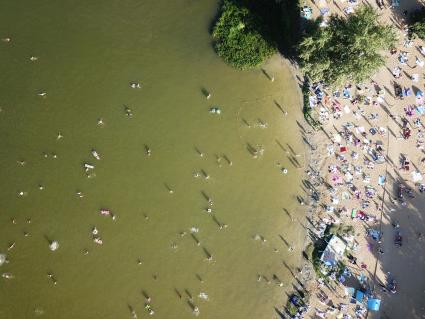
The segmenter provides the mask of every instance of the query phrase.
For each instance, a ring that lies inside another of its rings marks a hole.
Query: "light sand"
[[[414,119],[419,118],[424,121],[423,116],[416,115],[409,117],[405,115],[404,107],[415,104],[414,94],[401,100],[394,97],[394,81],[402,86],[424,91],[424,80],[425,68],[415,67],[415,57],[425,60],[424,56],[418,50],[418,45],[425,45],[423,41],[415,40],[411,47],[404,47],[403,20],[403,10],[411,10],[419,5],[416,1],[402,0],[401,7],[396,9],[390,8],[388,2],[381,12],[381,21],[396,25],[400,34],[397,54],[391,55],[388,51],[386,67],[381,68],[373,79],[378,84],[374,87],[371,83],[365,83],[371,90],[368,94],[374,102],[380,89],[385,91],[384,102],[377,106],[352,105],[347,99],[337,98],[343,108],[346,104],[351,112],[347,115],[342,110],[342,116],[336,120],[329,111],[330,120],[324,123],[324,133],[320,132],[310,136],[311,141],[317,148],[312,155],[312,164],[320,170],[325,181],[331,182],[332,174],[328,172],[328,165],[335,164],[341,167],[341,163],[333,156],[327,157],[327,146],[333,144],[336,150],[335,134],[342,131],[342,124],[351,122],[356,126],[363,126],[367,132],[372,126],[388,129],[385,134],[366,135],[372,142],[381,141],[388,159],[386,163],[375,165],[373,169],[366,169],[363,160],[363,153],[359,147],[348,145],[342,140],[341,145],[348,146],[346,157],[350,164],[362,166],[364,172],[370,175],[370,184],[376,188],[378,194],[364,211],[368,214],[376,217],[378,221],[366,223],[350,217],[351,209],[360,208],[360,202],[353,197],[349,200],[341,200],[341,193],[346,190],[345,186],[338,187],[338,195],[340,202],[335,208],[347,208],[349,214],[339,216],[325,212],[322,206],[312,207],[311,229],[324,218],[355,226],[355,239],[359,246],[354,254],[357,258],[357,264],[365,263],[367,269],[350,265],[355,276],[361,273],[366,277],[377,296],[382,298],[381,311],[377,313],[369,313],[368,318],[425,318],[425,277],[422,273],[425,260],[425,243],[418,238],[418,233],[425,234],[424,200],[412,181],[411,172],[415,170],[425,173],[421,160],[424,156],[422,149],[417,148],[418,133],[425,130],[423,125],[416,127],[413,123]],[[318,300],[317,295],[322,290],[336,306],[341,303],[349,304],[347,313],[354,317],[354,305],[349,303],[349,298],[344,295],[344,286],[335,284],[335,290],[324,287],[318,288],[317,282],[310,281],[307,288],[312,292],[311,308],[307,317],[316,318],[316,310],[326,311],[329,307]],[[407,205],[391,204],[390,198],[394,198],[400,180],[415,191],[415,199],[407,199]],[[336,14],[344,14],[343,10],[350,3],[337,1],[329,4],[317,1],[310,4],[316,17],[320,7],[326,5]],[[384,231],[381,245],[366,238],[365,233],[369,226]],[[408,140],[401,139],[401,117],[407,117],[413,132],[412,137]],[[388,277],[395,278],[398,284],[398,290],[396,294],[382,292],[380,285],[387,283]],[[394,245],[395,231],[390,223],[395,220],[399,222],[403,240],[403,246],[399,248]],[[400,170],[400,154],[405,154],[411,161],[409,172]],[[355,186],[364,193],[364,183],[361,176],[353,173]],[[408,52],[409,62],[405,65],[400,65],[398,58],[400,50]],[[399,79],[394,78],[390,71],[397,66],[402,68],[404,75]],[[327,191],[322,189],[323,195],[319,204],[330,204],[330,197]],[[377,184],[379,174],[386,177],[385,189]],[[325,318],[342,318],[342,312],[337,311],[333,314],[327,313]],[[419,82],[413,82],[409,77],[414,73],[419,74]],[[349,156],[354,149],[360,155],[356,161]],[[365,110],[362,115],[354,116],[353,111],[359,112],[358,106]],[[371,113],[378,113],[379,117],[375,120],[368,119]],[[331,111],[332,98],[326,106]],[[368,2],[372,6],[377,7],[376,2]],[[351,88],[351,95],[355,96],[355,89]],[[383,250],[383,255],[377,252],[378,248]]]

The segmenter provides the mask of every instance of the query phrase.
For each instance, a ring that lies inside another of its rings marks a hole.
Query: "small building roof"
[[[323,252],[321,257],[320,260],[326,264],[330,265],[334,265],[340,260],[341,260],[344,254],[347,245],[346,244],[344,240],[337,236],[335,234],[330,240],[326,248]]]

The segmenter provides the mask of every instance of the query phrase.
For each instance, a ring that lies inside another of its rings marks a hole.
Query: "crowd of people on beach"
[[[312,155],[305,185],[310,205],[308,218],[313,236],[313,245],[329,240],[329,228],[344,227],[350,231],[337,234],[346,244],[345,254],[335,257],[335,265],[330,265],[321,254],[315,257],[318,264],[316,279],[308,282],[298,289],[308,292],[310,297],[307,307],[303,305],[293,318],[364,318],[374,312],[369,307],[367,299],[356,299],[355,291],[360,291],[373,300],[382,299],[382,303],[390,303],[393,295],[397,293],[398,281],[390,271],[383,271],[379,265],[384,254],[390,249],[403,249],[403,224],[391,217],[395,211],[409,207],[409,200],[424,192],[425,186],[422,175],[425,160],[423,156],[425,129],[421,119],[425,111],[424,93],[423,89],[425,48],[422,40],[411,37],[406,26],[402,24],[397,26],[400,37],[397,45],[386,54],[386,68],[382,69],[367,83],[347,84],[339,90],[330,89],[325,83],[310,83],[309,103],[321,125],[321,130],[307,132]],[[393,229],[392,233],[382,233],[383,216],[389,216]],[[326,13],[343,14],[345,8],[334,5]],[[380,10],[387,10],[387,16],[391,16],[391,10],[380,1]],[[416,240],[423,240],[422,231],[418,230]],[[350,0],[345,6],[353,6],[354,2]],[[326,6],[328,2],[318,1]]]

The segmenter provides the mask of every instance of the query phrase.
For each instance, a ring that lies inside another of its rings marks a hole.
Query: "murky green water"
[[[286,142],[298,153],[303,153],[295,120],[299,99],[286,65],[276,57],[264,67],[276,79],[272,83],[260,71],[240,72],[227,67],[212,51],[209,27],[219,4],[214,0],[192,1],[139,0],[109,1],[6,1],[0,3],[0,38],[11,37],[11,42],[0,42],[0,178],[0,252],[7,253],[10,262],[0,267],[0,273],[13,273],[14,279],[0,278],[0,318],[131,318],[130,305],[142,319],[146,317],[144,292],[149,295],[156,318],[193,318],[190,302],[199,308],[201,318],[277,318],[274,308],[285,302],[285,289],[290,289],[291,274],[282,261],[293,267],[299,262],[300,250],[290,253],[279,235],[297,248],[303,235],[299,224],[290,220],[283,207],[293,212],[301,171],[292,166],[281,146],[290,152]],[[264,146],[264,155],[254,159],[247,150],[247,143]],[[284,286],[257,280],[257,273],[271,279],[274,273],[283,281]],[[104,245],[93,244],[91,228],[98,227]],[[95,177],[86,178],[83,163],[95,164]],[[118,216],[115,221],[99,214],[99,208],[108,208]],[[49,251],[48,240],[57,240],[61,247],[55,252]],[[190,234],[190,227],[198,227],[199,247]],[[205,213],[208,203],[202,192],[213,200],[212,214]],[[215,104],[223,113],[214,116],[207,111]],[[286,118],[276,106],[274,100],[290,111]],[[136,80],[144,86],[140,89],[131,89],[128,84]],[[91,154],[92,147],[100,153],[102,159],[98,162]],[[255,233],[266,237],[266,242],[252,240]],[[203,87],[213,94],[208,101],[202,93]],[[202,169],[211,178],[194,177]],[[134,115],[129,119],[124,112],[127,105]],[[281,166],[290,168],[287,176],[280,173]],[[56,286],[47,275],[50,271],[58,281]],[[208,294],[208,302],[198,297],[200,292]],[[146,155],[145,144],[152,150],[151,156]],[[268,124],[267,128],[260,128],[258,120]],[[100,117],[105,123],[103,127],[96,125]],[[214,257],[209,262],[205,250]],[[83,199],[76,195],[77,190],[84,194]],[[37,61],[29,61],[31,56],[39,57]],[[200,157],[195,147],[205,155]],[[59,131],[64,138],[57,140]],[[229,225],[220,230],[219,224]]]

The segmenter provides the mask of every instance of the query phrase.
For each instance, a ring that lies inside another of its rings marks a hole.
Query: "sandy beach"
[[[382,22],[394,25],[399,36],[396,52],[386,52],[386,65],[379,70],[369,82],[356,86],[347,86],[337,97],[333,92],[322,89],[326,96],[315,110],[323,125],[323,129],[307,135],[306,143],[310,145],[311,153],[310,167],[306,179],[319,187],[313,189],[320,194],[320,201],[309,200],[310,208],[306,223],[310,230],[309,238],[317,239],[326,224],[348,225],[354,228],[354,248],[349,252],[356,257],[356,264],[346,263],[351,272],[351,276],[364,282],[381,301],[380,312],[368,311],[359,303],[351,303],[351,297],[348,293],[349,280],[345,283],[334,282],[328,285],[316,280],[310,280],[305,285],[311,296],[307,318],[425,318],[425,277],[421,273],[425,260],[425,248],[422,237],[425,232],[424,199],[418,187],[424,182],[418,178],[424,173],[423,157],[424,128],[420,106],[422,105],[421,93],[424,89],[424,70],[420,62],[425,58],[419,47],[425,44],[417,39],[408,42],[404,28],[404,17],[421,4],[414,1],[402,1],[399,7],[390,7],[390,2],[380,9],[373,1],[365,3],[377,8]],[[320,14],[320,9],[327,8],[331,14],[345,15],[361,3],[316,1],[309,3],[315,17]],[[381,164],[372,160],[371,150],[378,150],[384,158]],[[393,279],[397,284],[397,292],[393,294],[386,288]],[[370,230],[377,230],[382,237],[375,240],[367,235]],[[362,211],[367,218],[352,217],[353,210]],[[402,247],[395,246],[395,236],[401,233]],[[407,94],[402,97],[396,96],[396,88],[402,88]],[[366,102],[355,100],[358,95],[366,96]],[[402,184],[403,199],[396,198]],[[410,137],[402,137],[408,127]],[[400,64],[401,55],[409,60]],[[306,263],[306,268],[313,269],[310,263]],[[316,94],[311,90],[310,97]]]

